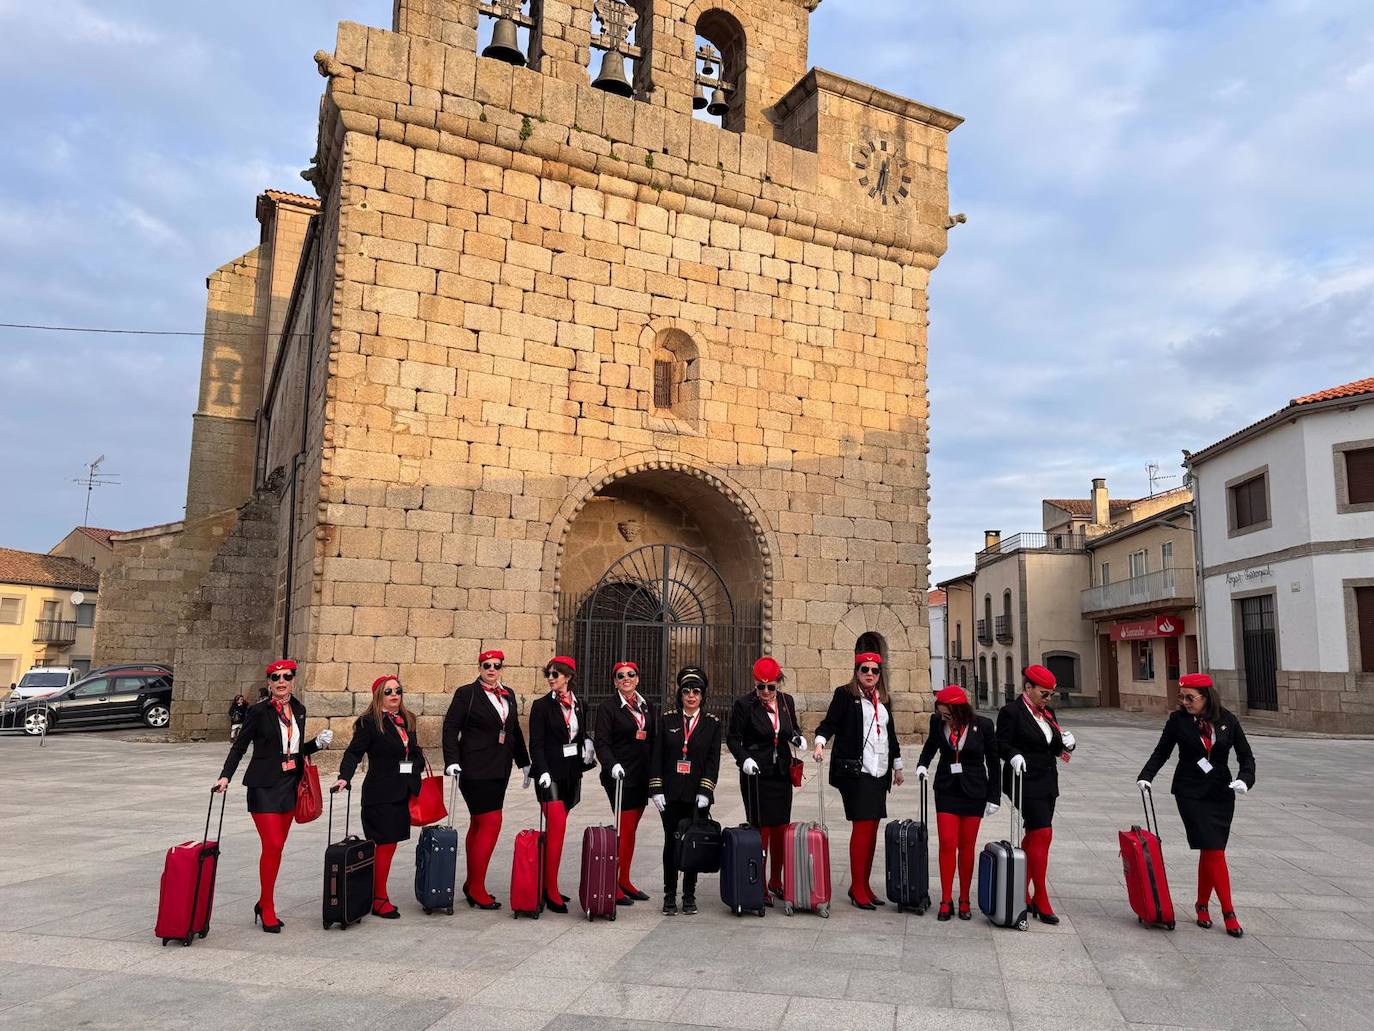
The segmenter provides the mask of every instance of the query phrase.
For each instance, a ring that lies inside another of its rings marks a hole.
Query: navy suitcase
[[[927,817],[927,778],[921,777],[920,820],[891,820],[885,826],[885,849],[886,891],[888,900],[897,905],[899,913],[909,910],[921,916],[931,905],[929,890],[929,835]]]
[[[764,861],[761,835],[758,829],[748,826],[739,826],[724,830],[722,836],[722,861],[720,877],[721,900],[738,916],[746,912],[755,912],[760,918],[765,915]]]
[[[443,910],[449,915],[453,915],[457,864],[458,833],[452,824],[457,778],[453,777],[448,809],[449,817],[446,826],[432,825],[422,828],[416,850],[415,892],[417,900],[427,915],[438,910]]]

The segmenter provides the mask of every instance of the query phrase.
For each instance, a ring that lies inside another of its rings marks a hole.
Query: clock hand
[[[877,181],[877,189],[879,193],[884,193],[888,176],[890,158],[885,158],[880,169]]]

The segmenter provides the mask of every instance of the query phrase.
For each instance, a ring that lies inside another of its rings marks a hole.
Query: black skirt
[[[1235,807],[1235,794],[1228,790],[1224,796],[1215,795],[1200,799],[1175,796],[1177,807],[1185,829],[1189,847],[1195,850],[1226,849]]]
[[[392,844],[409,839],[411,830],[408,801],[400,801],[371,804],[363,804],[360,810],[364,836],[378,845]]]
[[[285,813],[294,811],[297,798],[297,788],[302,772],[299,758],[296,773],[284,773],[268,787],[249,787],[246,790],[248,813]]]
[[[740,773],[740,784],[747,820],[750,824],[759,827],[768,827],[784,825],[791,822],[793,787],[789,776],[773,776],[761,774],[751,776]]]
[[[563,801],[566,811],[570,812],[580,802],[581,784],[581,775],[561,780],[553,780],[549,789],[539,788],[536,784],[536,798],[542,804],[552,801]]]
[[[1028,831],[1049,828],[1052,824],[1056,801],[1055,797],[1035,799],[1024,799],[1021,809],[1024,825],[1024,829]]]
[[[626,811],[644,809],[648,803],[648,779],[632,780],[627,777],[623,780],[622,799],[622,808]],[[615,781],[604,771],[600,777],[601,782],[613,809],[615,802]]]
[[[857,776],[844,778],[837,784],[843,800],[845,817],[847,821],[866,820],[878,820],[886,818],[887,777],[874,777],[861,771]]]
[[[962,817],[982,817],[985,809],[985,799],[979,798],[973,798],[958,790],[942,791],[936,789],[935,794],[935,808],[937,813],[945,813]]]
[[[484,779],[470,778],[464,773],[460,773],[458,787],[470,814],[475,816],[502,810],[506,793],[510,779],[509,775],[501,779]]]

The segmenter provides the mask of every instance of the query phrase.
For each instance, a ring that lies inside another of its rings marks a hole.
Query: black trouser
[[[663,864],[664,868],[664,895],[676,895],[678,878],[677,855],[678,844],[677,831],[680,822],[692,818],[696,810],[694,801],[680,801],[670,800],[661,814],[664,830]],[[694,897],[697,880],[697,873],[683,873],[683,897]]]

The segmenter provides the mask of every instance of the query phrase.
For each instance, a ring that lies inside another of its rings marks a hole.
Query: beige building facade
[[[99,575],[91,566],[72,558],[0,548],[0,691],[6,691],[33,666],[71,666],[82,672],[90,668],[94,645]]]
[[[543,688],[537,670],[556,651],[577,656],[586,698],[609,694],[612,660],[639,660],[649,693],[662,697],[677,665],[706,665],[719,703],[750,686],[749,663],[763,651],[777,656],[803,706],[820,709],[861,645],[887,654],[899,728],[909,732],[930,701],[927,631],[927,287],[947,237],[947,138],[958,117],[807,65],[806,0],[643,1],[633,43],[618,42],[586,0],[548,7],[521,32],[524,68],[475,53],[480,6],[472,0],[398,0],[392,31],[343,23],[334,54],[316,55],[327,84],[312,179],[320,204],[269,191],[259,206],[263,243],[213,277],[185,523],[154,540],[115,542],[127,555],[119,611],[135,613],[146,596],[136,578],[165,585],[149,619],[174,643],[178,694],[173,730],[194,738],[221,724],[217,711],[277,653],[303,660],[303,692],[313,718],[346,733],[377,675],[399,673],[430,741],[454,685],[469,681],[481,647],[505,650],[508,682],[525,696]],[[728,104],[720,126],[693,117],[702,37],[719,53]],[[604,45],[624,51],[634,95],[614,96],[589,82]],[[249,328],[218,340],[219,324]]]

